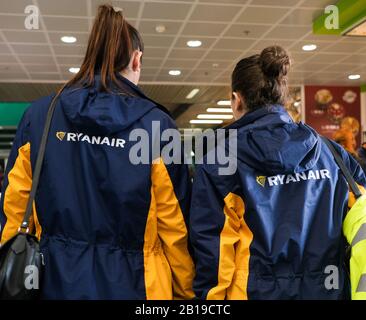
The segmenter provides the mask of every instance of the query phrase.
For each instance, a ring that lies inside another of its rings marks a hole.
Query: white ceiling
[[[305,83],[354,84],[366,81],[366,38],[355,38],[324,36],[316,36],[312,34],[312,20],[323,12],[325,5],[336,3],[332,0],[138,0],[128,1],[112,1],[113,5],[123,8],[127,19],[140,30],[146,45],[142,79],[143,83],[158,83],[210,85],[228,85],[231,72],[237,61],[242,57],[257,53],[266,46],[276,44],[282,45],[291,52],[294,62],[294,66],[290,77],[292,86]],[[0,82],[60,82],[70,78],[69,67],[80,65],[97,5],[106,1],[99,0],[0,0]],[[36,5],[41,9],[40,30],[24,30],[24,8],[30,4]],[[62,35],[75,35],[78,39],[77,44],[65,44],[60,41]],[[203,42],[202,48],[188,48],[185,43],[191,39],[197,39]],[[302,46],[310,42],[319,45],[316,52],[303,52]],[[363,76],[360,81],[351,81],[346,78],[351,73],[359,73]],[[182,69],[182,75],[178,77],[168,76],[169,69]],[[157,34],[155,28],[157,24],[164,24],[167,31],[163,34]]]

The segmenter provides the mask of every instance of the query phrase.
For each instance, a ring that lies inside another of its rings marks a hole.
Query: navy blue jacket
[[[68,88],[63,91],[56,106],[51,128],[33,214],[32,229],[40,240],[41,249],[45,259],[45,270],[41,291],[44,299],[153,299],[192,298],[193,264],[187,249],[187,230],[185,222],[190,198],[190,184],[187,167],[183,165],[167,164],[155,160],[151,147],[148,151],[149,162],[145,164],[132,164],[129,158],[130,151],[140,140],[132,141],[129,136],[134,129],[145,129],[152,146],[152,121],[158,121],[161,131],[176,128],[173,120],[160,106],[149,99],[133,84],[123,77],[118,76],[125,89],[108,93],[99,91],[100,78],[96,77],[95,86],[87,88]],[[23,217],[32,181],[32,175],[47,113],[52,97],[46,97],[32,104],[25,114],[19,126],[7,167],[0,209],[1,239],[2,244],[15,235]]]
[[[313,129],[303,123],[295,124],[282,106],[271,106],[250,112],[227,128],[237,130],[237,146],[238,162],[235,174],[225,176],[218,173],[219,164],[205,164],[198,167],[194,181],[190,220],[190,232],[196,266],[196,276],[194,282],[194,290],[197,296],[204,299],[341,299],[350,297],[349,281],[344,268],[346,243],[342,231],[343,220],[350,206],[348,184],[335,163],[331,153]],[[339,145],[334,144],[359,185],[366,186],[365,176],[356,161]],[[329,270],[328,266],[335,266],[339,272],[339,289],[330,289],[326,284]],[[227,139],[224,146],[228,150]]]

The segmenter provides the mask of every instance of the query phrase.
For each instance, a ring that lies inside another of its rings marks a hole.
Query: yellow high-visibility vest
[[[343,224],[343,232],[348,242],[351,246],[350,272],[352,296],[352,300],[366,300],[366,195],[363,195],[355,202],[349,212],[348,212]]]

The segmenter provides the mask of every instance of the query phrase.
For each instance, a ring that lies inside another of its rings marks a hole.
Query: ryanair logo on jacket
[[[267,182],[270,187],[282,185],[292,183],[296,183],[301,181],[312,180],[316,180],[331,179],[330,171],[326,169],[320,170],[310,170],[305,172],[293,174],[285,175],[278,175],[269,177],[263,176],[257,176],[256,179],[257,183],[263,187],[265,187]]]
[[[105,145],[118,148],[124,148],[125,142],[127,142],[123,139],[105,137],[97,136],[91,136],[81,133],[62,132],[58,132],[57,131],[56,136],[60,141],[77,142],[85,142],[90,144]]]

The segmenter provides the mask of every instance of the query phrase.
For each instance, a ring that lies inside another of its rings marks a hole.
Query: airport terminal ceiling
[[[142,34],[146,48],[144,53],[141,85],[148,95],[168,108],[177,122],[180,128],[209,126],[189,123],[210,108],[219,107],[217,103],[230,97],[230,75],[236,63],[240,58],[259,53],[264,47],[275,44],[281,45],[290,52],[293,62],[290,78],[292,101],[299,109],[300,87],[305,84],[350,85],[360,85],[364,79],[348,80],[348,74],[366,74],[366,45],[364,37],[349,37],[338,35],[314,34],[313,22],[323,14],[325,6],[338,3],[334,0],[284,0],[278,1],[262,0],[131,0],[110,2],[116,7],[122,8],[126,17]],[[72,76],[70,69],[80,67],[97,5],[106,1],[94,0],[16,0],[1,0],[0,8],[0,101],[31,101],[56,90],[61,84]],[[28,5],[36,5],[41,11],[38,30],[24,30],[24,8]],[[60,40],[64,36],[76,38],[74,43],[66,43]],[[317,46],[315,51],[304,51],[304,47],[309,44]],[[197,93],[192,99],[187,97],[193,91]],[[231,119],[224,119],[223,124],[228,123]]]
[[[230,300],[358,300],[366,298],[366,128],[366,0],[0,0],[0,299],[129,300],[118,308],[129,320],[155,316],[176,319],[177,315],[224,318],[248,312],[248,304],[231,306]],[[105,78],[112,78],[116,71],[123,71],[125,89],[138,97],[114,95],[91,88],[65,91],[60,105],[43,100],[26,112],[32,102],[55,93],[75,74],[92,83],[95,70],[108,70]],[[128,33],[134,41],[133,49],[142,48],[137,32],[124,23],[124,17],[139,30],[145,44],[140,85],[145,94],[168,109],[180,132],[173,130],[174,122],[152,105],[134,86],[140,74],[139,51],[125,50]],[[262,56],[242,62],[233,77],[235,92],[231,93],[231,74],[239,60],[262,52]],[[88,56],[90,63],[82,65],[90,33]],[[204,299],[223,301],[217,304],[206,304]],[[155,300],[179,300],[175,305]],[[234,121],[238,120],[225,130],[220,129]],[[97,6],[110,3],[100,7],[95,24]],[[289,100],[284,98],[289,88]]]

